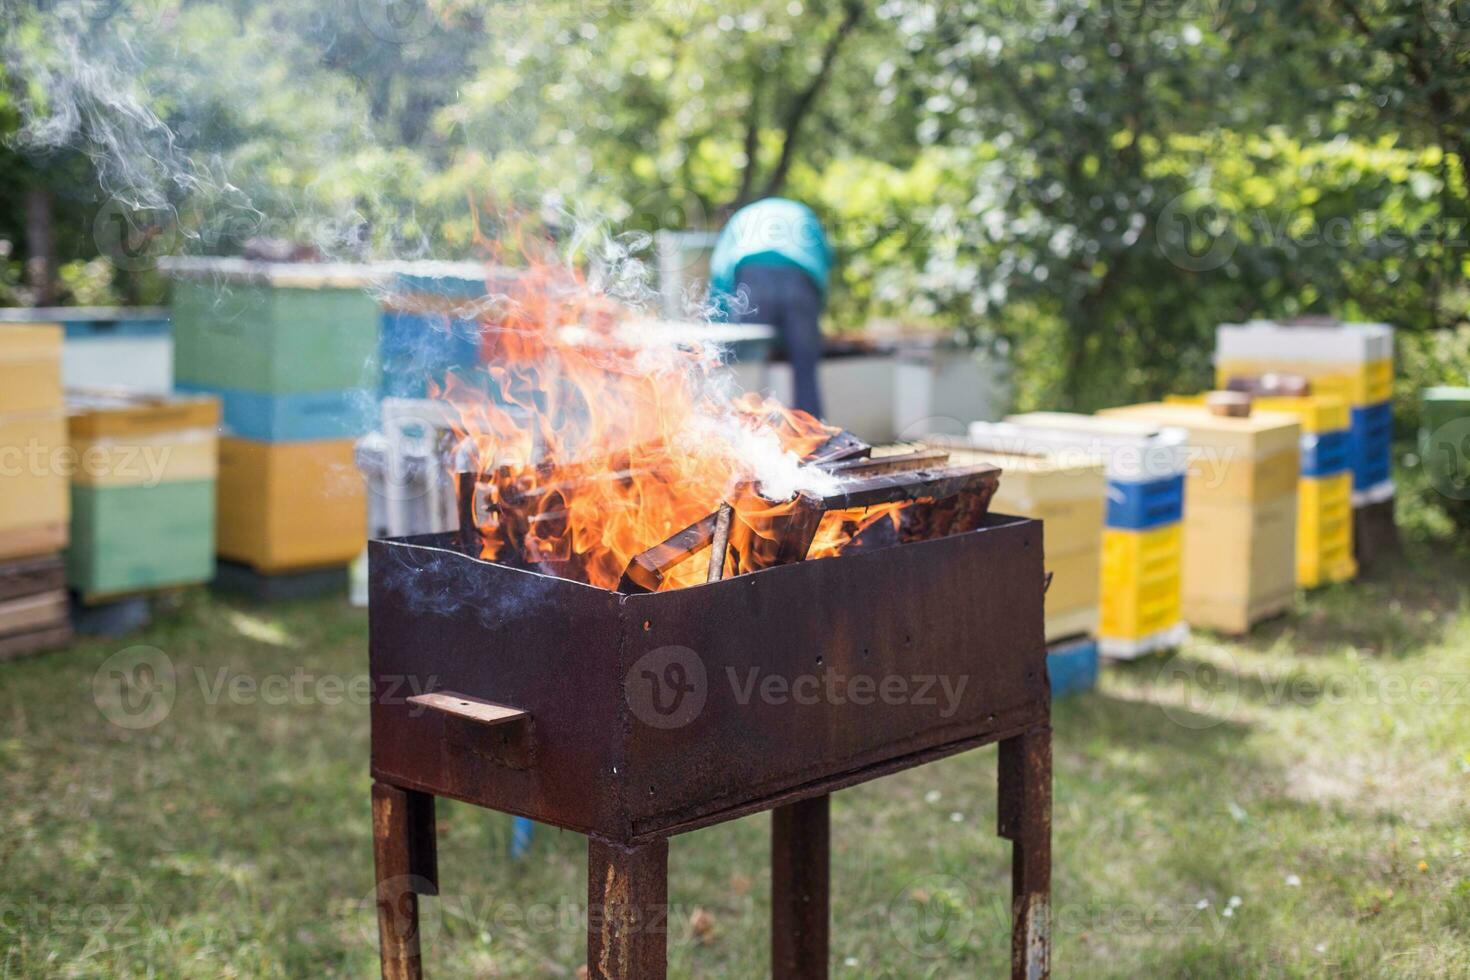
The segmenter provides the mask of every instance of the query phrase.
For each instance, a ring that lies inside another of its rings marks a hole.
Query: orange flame
[[[492,321],[484,324],[485,376],[476,381],[452,375],[432,392],[452,405],[459,420],[455,430],[488,492],[487,507],[476,515],[485,558],[522,563],[614,590],[632,559],[731,502],[754,535],[763,535],[791,509],[803,472],[797,462],[840,431],[806,414],[749,393],[734,399],[724,395],[717,354],[703,346],[651,342],[626,309],[588,287],[578,274],[541,264],[522,274]],[[872,515],[827,515],[811,555],[834,553],[859,530],[892,510]],[[704,581],[709,547],[703,547],[704,561],[684,560],[665,576],[661,589]]]

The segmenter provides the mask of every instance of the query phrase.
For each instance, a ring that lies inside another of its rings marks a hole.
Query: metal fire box
[[[1041,524],[992,514],[975,532],[787,565],[683,589],[639,595],[618,593],[467,556],[452,533],[375,541],[370,544],[370,641],[375,834],[384,976],[420,977],[416,900],[437,890],[432,798],[452,798],[586,834],[589,838],[589,977],[647,980],[665,977],[666,936],[648,925],[664,904],[668,836],[765,810],[774,810],[773,977],[827,977],[827,803],[830,792],[992,742],[1001,742],[1000,834],[1014,841],[1014,976],[1046,976],[1050,826],[1050,728],[1043,617],[1044,578]]]

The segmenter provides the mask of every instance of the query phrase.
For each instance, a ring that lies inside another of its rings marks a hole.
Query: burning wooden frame
[[[847,432],[839,432],[810,453],[803,462],[832,478],[826,492],[800,491],[788,501],[766,499],[758,485],[743,484],[715,511],[634,556],[623,572],[616,591],[629,594],[655,592],[682,584],[712,580],[819,557],[813,550],[820,537],[829,539],[825,554],[852,553],[899,543],[936,538],[976,529],[986,514],[1001,472],[992,465],[949,466],[945,450],[928,449],[874,456],[870,447]],[[568,579],[585,580],[575,553],[548,547],[546,542],[563,540],[564,494],[572,480],[623,479],[625,470],[579,473],[562,468],[559,480],[545,480],[528,489],[511,468],[499,467],[486,471],[464,470],[457,474],[460,546],[467,554],[482,554],[481,528],[491,521],[507,543],[495,559],[518,568],[537,568]],[[696,579],[686,573],[674,579],[675,569],[698,568],[701,554],[707,571]]]

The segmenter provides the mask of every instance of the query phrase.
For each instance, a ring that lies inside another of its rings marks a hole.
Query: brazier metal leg
[[[829,951],[830,795],[824,795],[773,809],[772,814],[772,980],[827,980]]]
[[[667,839],[629,848],[589,838],[588,859],[588,980],[667,980]]]
[[[379,930],[381,969],[384,980],[419,980],[422,976],[418,896],[437,894],[437,866],[434,830],[434,798],[430,795],[375,782],[372,791],[373,826],[376,873],[376,899]]]
[[[1051,729],[1038,728],[999,743],[999,797],[998,834],[1013,841],[1013,893],[1012,980],[1042,980],[1050,976],[1050,856],[1051,834]]]

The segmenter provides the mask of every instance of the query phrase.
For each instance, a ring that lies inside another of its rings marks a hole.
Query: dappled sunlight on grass
[[[1470,972],[1470,690],[1470,627],[1460,566],[1412,557],[1361,588],[1305,595],[1294,614],[1240,642],[1200,635],[1179,653],[1105,668],[1099,690],[1055,707],[1055,896],[1058,976],[1463,976]],[[66,652],[8,665],[0,704],[0,784],[8,825],[0,844],[0,942],[8,975],[363,976],[376,973],[367,772],[367,708],[352,686],[365,672],[365,616],[332,603],[297,603],[260,610],[192,595],[176,614],[129,641],[167,652],[179,681],[170,712],[153,727],[132,731],[107,722],[93,701],[92,678],[117,646],[89,640]],[[995,836],[995,750],[965,754],[837,794],[833,810],[833,977],[956,978],[1002,975],[1009,947],[1009,844]],[[438,917],[426,949],[436,977],[571,977],[583,956],[584,838],[542,827],[527,860],[510,861],[508,819],[442,800],[438,812],[444,896],[424,903]],[[671,976],[748,978],[765,974],[770,890],[768,818],[760,815],[676,838],[671,849]],[[245,634],[239,622],[261,622],[295,649]],[[942,912],[936,931],[917,912]]]
[[[243,638],[271,646],[294,649],[299,648],[301,643],[286,630],[281,623],[259,615],[251,614],[237,609],[228,611],[225,615],[226,621],[234,632]]]

